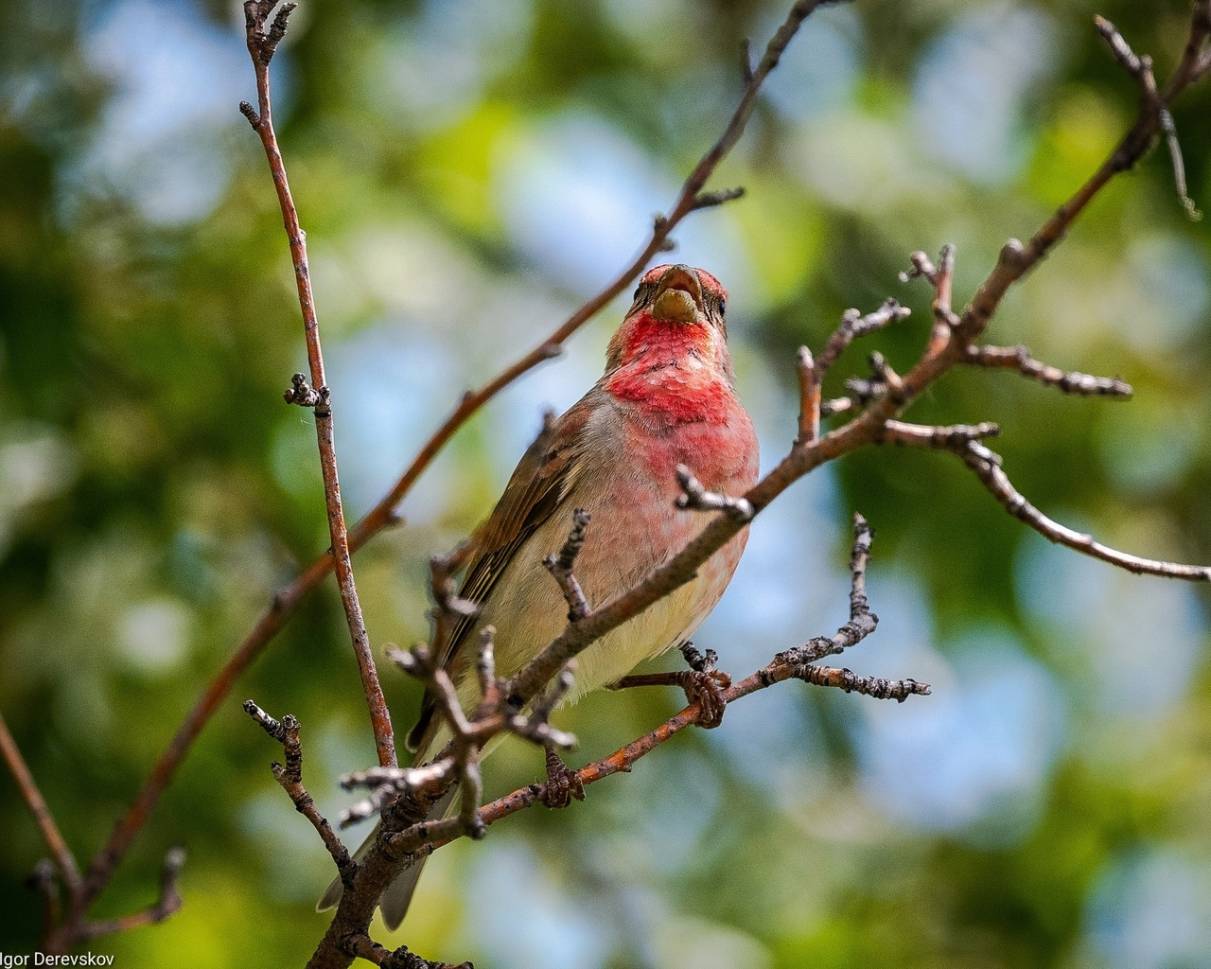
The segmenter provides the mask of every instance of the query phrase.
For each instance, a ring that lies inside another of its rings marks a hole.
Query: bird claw
[[[681,646],[682,655],[691,669],[677,675],[689,703],[699,705],[698,725],[706,729],[713,729],[721,726],[727,702],[722,693],[731,686],[731,675],[716,669],[717,653],[709,649],[703,653],[687,642]]]
[[[577,773],[566,765],[553,748],[549,747],[546,750],[546,763],[547,781],[542,787],[542,792],[539,799],[547,808],[560,809],[568,807],[573,800],[585,800],[584,786]]]

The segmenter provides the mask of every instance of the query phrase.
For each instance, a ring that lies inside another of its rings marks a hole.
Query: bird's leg
[[[584,787],[576,771],[566,765],[553,746],[545,746],[545,753],[547,780],[542,789],[540,800],[546,807],[554,809],[567,808],[573,799],[584,800],[585,796]]]
[[[698,704],[700,709],[698,724],[707,729],[718,727],[722,722],[726,701],[722,693],[732,684],[728,673],[717,670],[717,653],[710,649],[700,653],[688,640],[678,648],[691,669],[685,671],[630,675],[611,685],[610,689],[621,689],[642,686],[665,685],[679,686],[683,689],[690,704]]]

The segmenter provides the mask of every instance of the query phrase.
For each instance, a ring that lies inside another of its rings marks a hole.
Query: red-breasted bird
[[[524,454],[489,519],[477,532],[460,596],[480,606],[478,615],[454,630],[444,662],[468,710],[479,701],[474,666],[478,628],[494,624],[497,671],[506,676],[518,670],[564,629],[568,608],[543,563],[567,538],[574,507],[590,512],[592,524],[574,570],[590,604],[601,605],[633,586],[683,548],[705,526],[703,515],[676,507],[681,491],[676,475],[677,465],[687,465],[708,490],[741,495],[757,481],[758,445],[752,424],[736,393],[725,325],[726,290],[711,273],[683,265],[662,265],[641,277],[631,308],[609,345],[604,375]],[[578,658],[572,698],[620,680],[637,665],[686,641],[716,604],[731,579],[747,539],[744,530],[700,568],[696,578],[588,647]],[[450,737],[428,701],[409,739],[418,765],[432,758]],[[380,900],[383,917],[390,929],[400,925],[422,868],[419,863],[401,873]],[[337,903],[342,887],[336,880],[320,902],[321,910]],[[452,793],[434,807],[437,815],[448,811]]]

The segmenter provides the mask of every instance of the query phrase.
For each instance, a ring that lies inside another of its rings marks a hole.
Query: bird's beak
[[[703,310],[703,298],[701,285],[696,275],[690,267],[683,265],[676,265],[670,267],[661,277],[651,311],[654,318],[683,322],[690,322],[696,319],[698,312]]]

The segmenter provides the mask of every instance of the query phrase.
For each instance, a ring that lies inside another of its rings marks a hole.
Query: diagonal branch
[[[912,695],[929,695],[930,685],[912,679],[894,680],[860,676],[851,672],[813,665],[815,659],[835,651],[817,644],[835,644],[836,637],[816,637],[807,644],[778,653],[765,667],[720,691],[719,700],[726,705],[786,680],[797,679],[813,685],[835,687],[881,699],[903,700]],[[660,725],[602,759],[589,763],[575,772],[573,782],[584,787],[618,773],[629,773],[636,762],[682,731],[701,722],[708,714],[704,702],[691,703]],[[877,622],[866,597],[865,579],[873,533],[864,517],[854,515],[854,541],[851,553],[850,621],[837,634],[852,646],[872,632]],[[543,785],[534,784],[519,788],[483,806],[479,814],[486,827],[543,801]],[[411,835],[413,850],[429,854],[459,835],[452,822],[419,824],[413,832],[404,832],[402,837]]]
[[[54,817],[4,720],[0,714],[0,754],[14,779],[21,797],[34,820],[51,855],[59,875],[73,898],[81,891],[81,878],[75,858],[60,831]]]
[[[954,449],[1006,510],[1051,541],[1137,574],[1148,574],[1168,578],[1211,583],[1211,567],[1190,565],[1141,557],[1112,548],[1097,541],[1089,534],[1078,532],[1049,518],[1018,492],[1002,468],[1002,459],[998,454],[974,442],[968,442],[963,447]]]
[[[1099,15],[1094,18],[1096,28],[1108,45],[1114,57],[1126,71],[1134,77],[1141,87],[1141,96],[1145,107],[1155,113],[1156,121],[1170,157],[1175,188],[1180,202],[1191,220],[1198,221],[1202,216],[1188,192],[1184,160],[1173,117],[1158,91],[1151,57],[1136,55],[1124,37],[1110,21]]]
[[[351,883],[357,866],[327,820],[320,812],[302,780],[302,753],[299,722],[293,715],[287,714],[279,721],[270,716],[252,700],[246,700],[243,705],[245,712],[272,738],[282,745],[285,764],[275,762],[271,764],[272,773],[279,784],[291,799],[297,811],[307,819],[319,835],[337,868],[343,883],[347,886]]]

